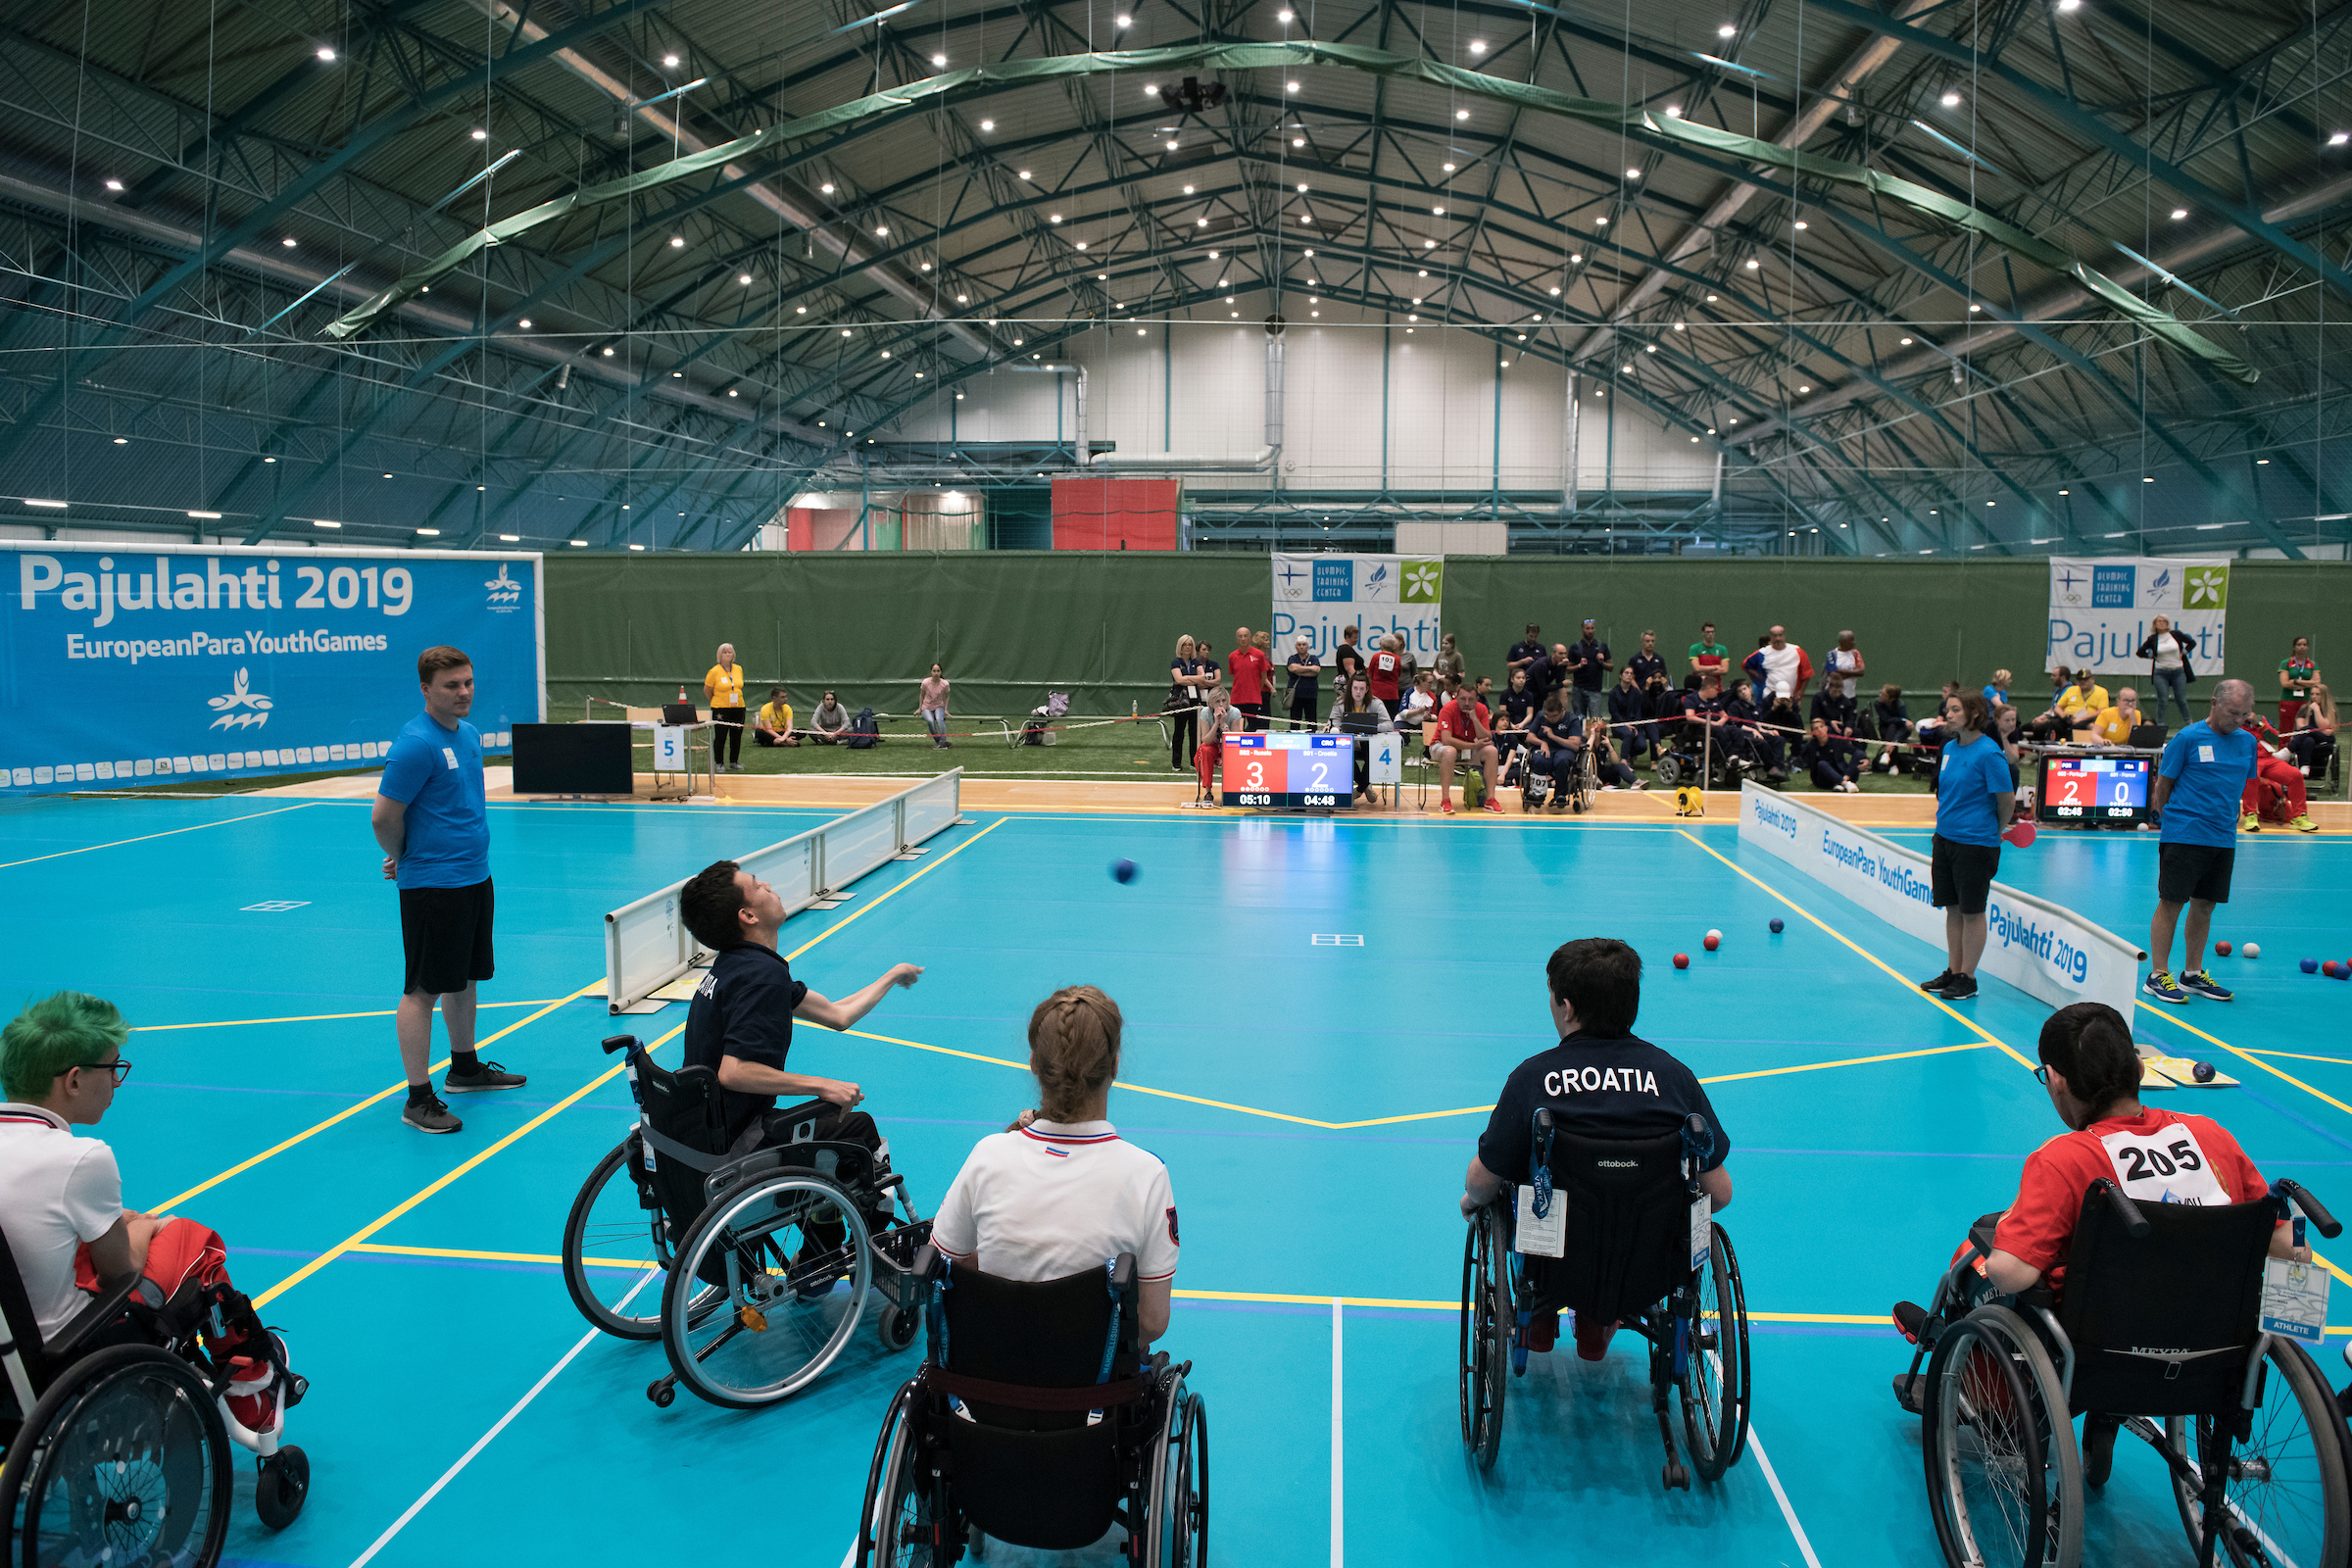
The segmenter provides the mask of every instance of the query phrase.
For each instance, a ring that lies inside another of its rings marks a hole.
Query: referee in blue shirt
[[[474,672],[468,656],[454,647],[436,646],[419,655],[417,669],[425,710],[405,726],[391,748],[371,813],[371,828],[384,856],[384,876],[398,883],[405,962],[404,988],[396,1013],[396,1033],[409,1086],[403,1122],[427,1133],[458,1133],[463,1123],[433,1092],[429,1074],[432,1013],[438,1002],[452,1052],[445,1092],[466,1093],[516,1088],[527,1080],[478,1058],[475,1049],[476,983],[493,977],[493,890],[489,871],[485,791],[480,735],[466,720],[473,700]]]
[[[1944,699],[1942,714],[1947,731],[1955,735],[1941,747],[1936,786],[1936,818],[1932,854],[1932,902],[1946,914],[1947,969],[1922,985],[1923,990],[1949,1000],[1966,1000],[1979,994],[1975,973],[1987,941],[1989,890],[1999,867],[2001,839],[2015,808],[2015,785],[2005,751],[1988,733],[1988,709],[1981,692],[1965,692]]]
[[[2255,710],[2254,689],[2244,680],[2226,679],[2214,688],[2208,719],[2184,725],[2164,747],[2150,802],[2161,813],[2159,896],[2150,930],[2151,972],[2141,988],[2159,1001],[2184,1006],[2192,995],[2227,1003],[2233,996],[2202,968],[2213,906],[2229,901],[2240,801],[2246,784],[2256,775],[2258,752],[2254,736],[2245,726]],[[2182,969],[2177,979],[2168,966],[2182,904],[2188,907]]]

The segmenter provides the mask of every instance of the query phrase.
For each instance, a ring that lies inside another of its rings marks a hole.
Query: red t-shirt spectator
[[[1227,669],[1231,687],[1231,700],[1238,705],[1253,705],[1263,701],[1263,682],[1270,670],[1271,662],[1268,655],[1252,646],[1238,648],[1229,656]]]
[[[1474,702],[1471,706],[1475,710],[1477,724],[1474,728],[1469,712],[1465,712],[1459,701],[1447,701],[1437,716],[1441,733],[1455,742],[1470,743],[1479,739],[1479,731],[1490,724],[1490,711],[1486,705]]]
[[[2209,1204],[2250,1201],[2268,1193],[2268,1183],[2228,1131],[2210,1118],[2148,1107],[2139,1117],[2116,1117],[2048,1140],[2026,1160],[2017,1200],[1997,1223],[1995,1246],[2041,1271],[2054,1291],[2060,1288],[2073,1235],[2089,1184],[2102,1177],[2116,1181],[2134,1201]]]
[[[1397,701],[1400,661],[1396,653],[1383,649],[1372,654],[1368,662],[1367,670],[1370,695],[1392,708]]]

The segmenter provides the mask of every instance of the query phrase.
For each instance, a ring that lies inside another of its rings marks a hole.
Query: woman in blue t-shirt
[[[1949,1000],[1965,1000],[1978,995],[1975,971],[1987,940],[1989,889],[1999,866],[2001,839],[2014,809],[2016,788],[2007,752],[1987,731],[1990,721],[1987,706],[1980,692],[1965,692],[1943,699],[1943,731],[1952,737],[1941,746],[1936,787],[1936,817],[1932,858],[1933,905],[1946,912],[1947,970],[1921,984],[1923,990]]]

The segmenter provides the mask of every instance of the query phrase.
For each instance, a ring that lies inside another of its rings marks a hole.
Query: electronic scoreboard
[[[1354,735],[1306,732],[1230,733],[1223,738],[1223,806],[1281,809],[1345,809],[1353,804]]]
[[[2134,824],[2148,819],[2154,759],[2146,756],[2113,756],[2046,754],[2042,758],[2035,815],[2039,821],[2061,825]]]

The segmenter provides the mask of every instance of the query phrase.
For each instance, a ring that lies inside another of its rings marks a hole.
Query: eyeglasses
[[[2047,1064],[2037,1066],[2034,1070],[2034,1075],[2038,1083],[2046,1087],[2049,1080],[2049,1068]]]
[[[106,1072],[112,1075],[114,1085],[119,1088],[125,1080],[132,1066],[130,1060],[119,1058],[110,1062],[78,1064],[80,1070],[87,1072]]]

